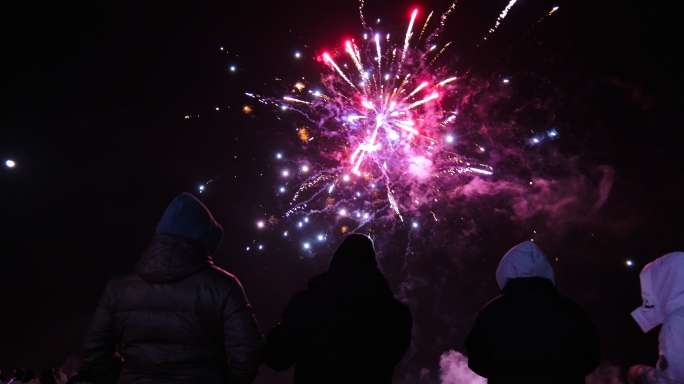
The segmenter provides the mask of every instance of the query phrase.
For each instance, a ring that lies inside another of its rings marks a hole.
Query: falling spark
[[[483,40],[487,40],[487,37],[494,33],[499,26],[501,22],[507,15],[509,11],[513,6],[516,2],[518,0],[510,0],[510,1],[503,11],[501,13],[497,19],[494,26],[490,28],[487,34]]]

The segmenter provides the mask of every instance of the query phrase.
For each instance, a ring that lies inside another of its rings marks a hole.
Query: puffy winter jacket
[[[281,323],[269,334],[266,358],[266,364],[276,370],[284,370],[295,364],[295,383],[372,383],[376,384],[391,383],[394,369],[410,346],[412,322],[411,312],[408,307],[394,298],[386,279],[375,265],[375,255],[371,248],[366,252],[355,250],[354,241],[344,241],[332,261],[330,270],[311,279],[307,288],[296,294],[285,308]],[[359,240],[361,235],[354,234],[347,238]]]
[[[157,234],[136,266],[136,272],[113,278],[108,284],[96,310],[93,320],[85,338],[84,363],[95,373],[105,377],[112,368],[112,356],[118,351],[123,361],[119,382],[126,383],[250,383],[255,376],[262,360],[265,341],[237,278],[215,266],[202,243],[188,238],[171,234]]]
[[[600,363],[600,352],[598,334],[595,327],[583,309],[557,292],[552,281],[553,276],[551,267],[540,249],[530,241],[512,248],[504,257],[497,272],[497,279],[502,288],[502,294],[482,308],[466,341],[469,367],[476,373],[487,378],[489,384],[576,384],[585,383],[585,376],[593,371]]]
[[[636,384],[677,384],[684,383],[684,252],[675,252],[663,256],[645,266],[640,275],[643,305],[631,314],[645,333],[662,324],[659,336],[659,359],[655,367],[641,365],[632,367],[629,372],[629,382]]]

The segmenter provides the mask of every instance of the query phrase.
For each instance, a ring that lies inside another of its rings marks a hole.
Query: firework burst
[[[435,68],[435,62],[450,44],[438,46],[433,41],[443,27],[447,16],[455,8],[453,3],[437,22],[437,28],[429,35],[425,34],[433,14],[426,17],[420,30],[414,27],[420,11],[414,9],[401,43],[394,43],[390,35],[368,28],[362,39],[345,40],[343,49],[323,53],[317,56],[326,69],[321,81],[325,92],[303,91],[308,87],[299,81],[292,89],[292,93],[282,98],[285,108],[300,112],[314,127],[297,129],[302,142],[317,140],[321,156],[334,159],[338,165],[334,167],[323,167],[302,182],[292,198],[292,208],[286,212],[286,216],[302,211],[310,212],[315,199],[324,198],[324,210],[351,212],[363,223],[388,211],[403,221],[406,214],[416,214],[418,206],[438,200],[442,189],[450,187],[448,179],[455,183],[459,174],[491,175],[492,168],[475,160],[461,156],[453,151],[457,136],[454,131],[459,110],[444,107],[444,101],[456,92],[459,76],[445,68]],[[363,2],[359,2],[361,19],[364,25]],[[342,209],[340,205],[355,205],[358,209]],[[485,149],[478,146],[480,153]]]

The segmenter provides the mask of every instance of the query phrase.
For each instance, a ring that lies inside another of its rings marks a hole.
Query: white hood
[[[496,271],[496,279],[501,289],[503,289],[509,280],[522,277],[538,277],[547,278],[555,283],[552,268],[545,255],[537,245],[530,241],[526,241],[510,249],[503,257]]]
[[[643,305],[630,314],[645,333],[663,323],[666,317],[676,309],[684,306],[684,252],[674,252],[663,256],[646,265],[640,273],[640,279]]]

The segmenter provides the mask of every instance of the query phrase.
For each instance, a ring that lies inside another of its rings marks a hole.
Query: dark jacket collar
[[[136,263],[135,272],[145,280],[154,283],[167,283],[180,280],[200,270],[213,265],[211,256],[207,255],[206,250],[203,244],[197,241],[177,235],[169,234],[159,234],[154,236],[151,244],[143,254],[140,260]]]
[[[312,278],[309,282],[309,288],[320,292],[336,301],[352,307],[361,308],[373,307],[385,301],[393,300],[393,294],[387,280],[377,267],[366,265],[359,265],[357,266],[337,269],[328,271]]]
[[[547,278],[537,277],[524,277],[522,278],[517,278],[509,280],[505,286],[502,291],[503,294],[526,291],[543,290],[557,292],[556,288],[551,280]]]

